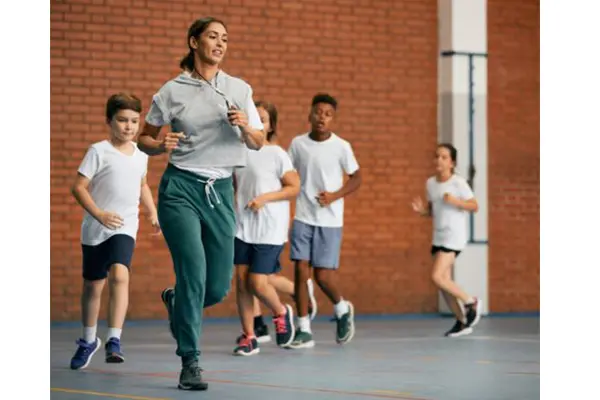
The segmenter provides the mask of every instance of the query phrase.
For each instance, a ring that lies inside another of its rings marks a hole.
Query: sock
[[[84,327],[83,332],[83,339],[88,343],[92,343],[96,341],[96,338],[97,326],[93,326],[91,327]]]
[[[254,328],[256,329],[257,327],[264,326],[265,324],[262,314],[258,316],[254,317]]]
[[[339,318],[345,314],[349,312],[349,308],[348,304],[345,300],[341,299],[338,303],[334,305],[334,311],[337,318]]]
[[[122,329],[118,328],[109,328],[108,330],[107,337],[107,341],[112,338],[115,338],[120,340],[122,331]]]
[[[310,325],[310,317],[308,316],[304,316],[306,317],[299,317],[298,320],[298,325],[300,330],[307,333],[312,333]]]
[[[475,303],[475,299],[473,297],[469,297],[469,298],[465,304],[467,306],[473,305]]]

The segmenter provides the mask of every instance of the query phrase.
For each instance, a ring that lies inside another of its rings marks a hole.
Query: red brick
[[[539,1],[489,0],[488,5],[488,51],[490,55],[488,64],[489,156],[489,238],[490,242],[489,265],[489,298],[491,311],[500,312],[523,311],[538,311],[540,306],[539,281],[539,221],[539,104]],[[513,25],[515,20],[520,21],[518,26]]]
[[[314,92],[328,90],[340,100],[339,133],[352,142],[366,177],[362,190],[348,199],[340,281],[344,296],[354,301],[358,313],[433,312],[437,307],[437,293],[430,282],[430,222],[412,215],[409,205],[411,197],[422,193],[426,177],[432,172],[430,160],[437,136],[437,9],[435,1],[407,2],[389,1],[355,3],[350,0],[282,2],[260,9],[247,0],[222,0],[209,3],[196,1],[74,0],[51,5],[52,64],[51,113],[51,270],[52,284],[51,316],[54,321],[79,319],[80,267],[79,233],[82,211],[70,194],[70,185],[87,146],[107,136],[102,109],[109,93],[132,89],[142,100],[146,111],[153,93],[177,72],[178,59],[187,52],[185,37],[188,25],[200,14],[217,14],[228,23],[231,39],[225,70],[250,81],[256,97],[275,101],[280,111],[283,146],[287,146],[295,134],[305,131],[309,101]],[[539,308],[539,253],[537,247],[525,245],[539,239],[539,209],[539,103],[538,94],[539,41],[537,8],[516,2],[492,0],[489,6],[489,47],[490,123],[490,293],[493,310],[518,310]],[[151,237],[147,220],[142,218],[138,247],[132,267],[130,318],[165,318],[165,312],[157,297],[163,287],[174,282],[171,259],[163,239]],[[150,160],[149,179],[154,195],[167,158],[159,157]],[[208,316],[225,316],[237,313],[232,293],[223,304],[207,310]],[[293,275],[287,247],[282,258],[285,277]],[[325,12],[318,21],[307,11],[317,6]],[[332,309],[321,293],[317,294],[325,314]],[[515,19],[521,21],[518,29],[511,26]],[[252,25],[242,23],[251,14]],[[389,42],[389,35],[402,39]],[[374,288],[366,296],[364,287]],[[366,28],[356,29],[354,22]]]

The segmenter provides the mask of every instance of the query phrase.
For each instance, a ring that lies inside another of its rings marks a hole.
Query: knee
[[[229,292],[230,286],[228,283],[228,285],[218,286],[212,286],[207,285],[205,292],[205,298],[204,307],[206,308],[219,303],[226,298]]]
[[[269,281],[267,276],[260,274],[250,274],[248,280],[248,284],[249,288],[253,293],[264,292]]]
[[[446,276],[447,275],[442,272],[437,271],[433,273],[432,272],[431,278],[433,283],[438,287],[442,287],[447,280]]]
[[[83,291],[83,295],[89,298],[99,298],[102,296],[102,292],[105,282],[105,278],[100,280],[84,280]]]
[[[315,269],[315,273],[314,274],[315,280],[319,286],[321,286],[325,285],[330,282],[331,277],[331,273],[334,271],[331,271],[323,269]]]
[[[118,264],[111,266],[110,272],[108,277],[110,286],[119,286],[128,285],[129,281],[129,272],[126,266]]]
[[[295,273],[296,279],[304,280],[308,280],[310,276],[310,268],[307,262],[305,261],[297,261],[295,267]]]
[[[243,266],[237,266],[235,275],[236,275],[235,279],[236,283],[236,288],[238,292],[244,293],[248,291],[248,277],[247,268]]]

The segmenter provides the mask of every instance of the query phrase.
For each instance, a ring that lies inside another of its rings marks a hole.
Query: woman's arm
[[[170,152],[177,147],[178,143],[181,139],[185,139],[185,134],[180,132],[178,133],[170,132],[166,134],[164,140],[158,140],[159,132],[160,134],[161,127],[154,126],[147,123],[146,122],[138,138],[138,148],[143,152],[150,156],[154,156]]]

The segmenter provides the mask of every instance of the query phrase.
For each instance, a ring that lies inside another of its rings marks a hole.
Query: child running
[[[314,346],[308,311],[308,292],[307,283],[313,268],[315,281],[334,306],[335,319],[337,323],[336,334],[336,341],[340,344],[348,343],[354,336],[354,307],[350,302],[342,298],[336,278],[341,249],[344,208],[344,197],[356,191],[361,183],[361,172],[350,143],[332,132],[338,104],[335,98],[327,94],[322,93],[313,96],[309,118],[311,131],[294,138],[289,149],[289,154],[301,180],[301,190],[296,203],[295,217],[292,225],[290,259],[295,262],[295,279],[298,315],[298,328],[290,348],[309,348]],[[349,179],[344,184],[344,175],[348,175]]]
[[[293,311],[290,305],[282,303],[275,288],[268,278],[280,270],[279,258],[287,238],[290,214],[290,201],[297,196],[300,186],[299,178],[286,152],[280,147],[271,143],[276,131],[277,116],[276,108],[271,104],[257,101],[256,106],[267,135],[267,144],[257,151],[248,150],[247,166],[235,170],[237,232],[235,240],[234,262],[236,266],[237,284],[236,298],[243,331],[234,350],[234,355],[249,356],[260,352],[254,328],[254,296],[258,297],[272,311],[275,328],[277,345],[284,347],[289,345],[294,338]]]
[[[452,280],[451,274],[456,258],[465,247],[467,243],[467,217],[469,212],[476,212],[479,207],[473,192],[465,179],[455,174],[457,151],[453,145],[444,143],[437,146],[435,161],[436,174],[428,179],[426,183],[426,190],[428,202],[426,206],[420,197],[415,199],[412,204],[413,210],[423,216],[433,216],[433,236],[431,252],[433,259],[432,281],[441,290],[448,305],[455,315],[457,320],[454,325],[444,336],[456,337],[470,334],[481,318],[481,304],[478,299],[467,294]],[[464,304],[465,312],[459,303],[459,300]]]
[[[81,241],[83,257],[83,290],[81,301],[83,336],[77,342],[78,348],[71,361],[70,369],[82,369],[88,366],[93,356],[102,344],[96,334],[102,291],[108,276],[109,288],[108,330],[105,347],[107,363],[120,363],[125,360],[121,347],[120,339],[128,307],[129,272],[139,225],[138,219],[140,198],[150,217],[151,224],[159,231],[157,212],[146,178],[148,156],[139,150],[133,140],[139,129],[141,101],[133,95],[121,93],[109,97],[106,106],[106,121],[110,128],[110,138],[90,146],[79,168],[72,190],[72,194],[85,211],[81,229]]]
[[[267,135],[267,140],[270,145],[279,145],[278,141],[279,137],[276,132],[277,128],[278,112],[273,104],[264,102],[258,102],[256,103],[259,114]],[[268,325],[265,322],[263,317],[260,303],[256,296],[253,296],[254,310],[253,325],[258,344],[271,342]],[[283,276],[276,273],[268,275],[268,281],[279,293],[291,296],[295,300],[295,289],[294,282]],[[310,320],[314,319],[318,311],[316,299],[314,295],[314,285],[310,278],[307,283],[309,294],[309,308]],[[243,337],[243,334],[236,339],[237,344]],[[238,279],[240,279],[239,273],[243,269],[237,269],[238,273]],[[281,267],[279,266],[275,269],[279,271]]]

